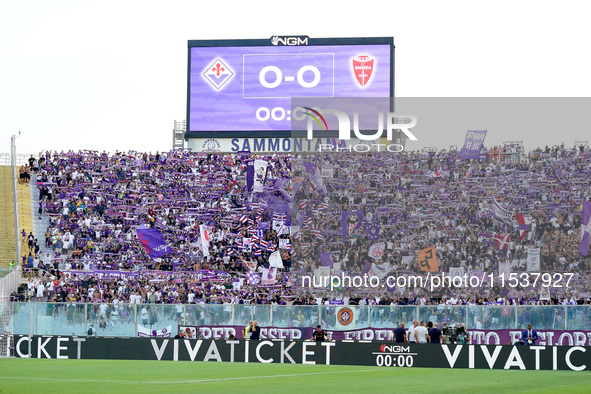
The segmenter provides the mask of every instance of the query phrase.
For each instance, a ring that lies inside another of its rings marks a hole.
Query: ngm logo
[[[308,45],[309,37],[307,36],[271,36],[271,44],[276,46],[279,45],[291,46],[304,45]]]
[[[406,353],[411,351],[410,346],[391,345],[391,346],[383,344],[380,347],[380,351],[384,353]]]

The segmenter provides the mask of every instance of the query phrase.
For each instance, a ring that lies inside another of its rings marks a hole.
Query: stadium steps
[[[49,218],[45,213],[40,220],[38,215],[39,201],[39,190],[36,186],[32,186],[30,190],[31,208],[32,212],[33,224],[32,230],[35,237],[38,241],[40,248],[40,253],[48,251],[45,247],[45,232],[49,226]],[[36,174],[32,174],[31,179],[31,185],[35,185],[37,176]]]
[[[17,191],[18,197],[17,197],[19,217],[19,233],[24,229],[27,233],[33,231],[33,225],[34,221],[31,197],[31,188],[35,188],[34,187],[35,177],[36,176],[32,175],[29,184],[17,184]],[[21,243],[21,257],[29,254],[26,238],[25,241]],[[19,265],[23,260],[17,262]]]
[[[7,269],[11,261],[14,260],[16,252],[14,228],[14,217],[12,185],[12,181],[11,166],[0,166],[0,268]]]
[[[20,184],[17,186],[18,198],[19,224],[19,231],[25,230],[28,234],[33,228],[33,220],[31,204],[31,184],[33,183],[33,179],[31,179],[29,184]],[[26,239],[25,241],[24,248],[21,248],[21,255],[28,255],[28,249],[26,246]]]

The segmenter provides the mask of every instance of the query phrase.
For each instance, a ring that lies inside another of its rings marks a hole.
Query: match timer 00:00
[[[281,121],[291,121],[293,116],[295,120],[301,121],[307,118],[305,114],[306,110],[301,107],[297,107],[293,109],[293,115],[291,109],[286,109],[282,107],[276,107],[272,108],[264,107],[258,107],[255,113],[257,120],[265,122],[271,119],[278,122]],[[316,107],[312,107],[313,110],[320,111],[320,108]]]
[[[417,356],[417,353],[412,352],[410,346],[400,345],[390,345],[392,346],[381,344],[379,352],[373,352],[372,354],[376,356],[376,366],[395,367],[412,367],[414,364],[414,356]]]

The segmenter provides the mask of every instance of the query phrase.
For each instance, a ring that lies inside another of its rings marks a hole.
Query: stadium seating
[[[354,297],[344,288],[325,295],[321,298],[368,304],[413,303],[481,304],[492,303],[580,303],[586,300],[584,272],[590,271],[589,262],[577,253],[581,200],[590,197],[584,186],[588,183],[590,152],[556,147],[552,152],[539,149],[524,157],[518,150],[486,155],[480,163],[460,159],[458,152],[436,151],[365,155],[311,155],[297,162],[288,155],[216,155],[175,151],[159,155],[134,152],[109,154],[90,151],[46,154],[37,177],[37,191],[44,202],[44,217],[50,217],[50,239],[42,240],[40,272],[45,275],[36,279],[46,287],[42,300],[61,301],[195,303],[292,303],[301,276],[324,268],[333,273],[392,275],[421,274],[415,253],[433,245],[443,273],[456,268],[471,276],[498,272],[501,261],[519,273],[526,269],[528,247],[541,249],[541,269],[545,272],[575,272],[572,290],[552,293],[552,299],[540,300],[540,288],[481,292],[470,288],[450,299],[449,294],[402,289],[375,291],[368,288],[358,289]],[[140,226],[157,230],[171,247],[171,252],[153,259],[135,233]],[[260,158],[268,168],[258,191],[253,193],[248,163]],[[298,304],[317,304],[317,289],[298,289]],[[267,260],[274,251],[280,251],[286,268],[273,270]],[[343,212],[355,212],[360,222],[347,230]],[[523,229],[515,216],[518,212],[528,221]],[[211,239],[204,248],[202,233],[206,229]],[[378,244],[379,254],[371,256]],[[271,273],[271,281],[262,282]],[[284,229],[291,227],[291,237]]]

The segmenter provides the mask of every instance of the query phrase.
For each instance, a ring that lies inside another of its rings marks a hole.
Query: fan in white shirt
[[[190,292],[187,297],[187,300],[189,304],[193,303],[194,297],[195,299],[195,294],[192,292]]]
[[[419,322],[416,319],[414,322],[413,320],[413,325],[410,326],[407,333],[408,342],[413,343],[417,343],[417,338],[416,331]]]
[[[418,343],[427,343],[428,341],[428,331],[425,325],[425,321],[422,321],[420,326],[416,327],[416,334],[418,341]]]

